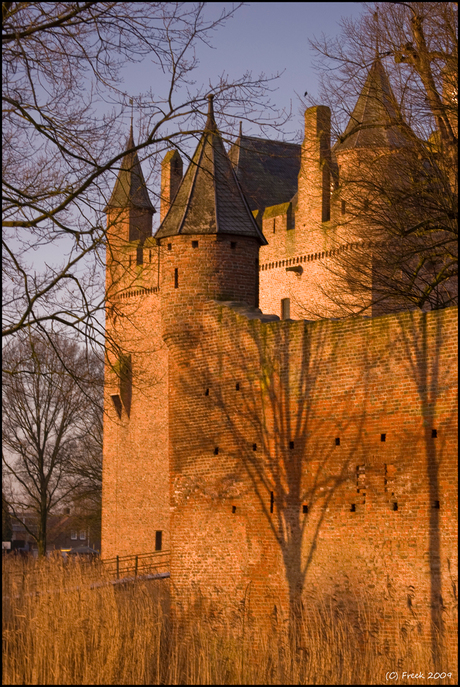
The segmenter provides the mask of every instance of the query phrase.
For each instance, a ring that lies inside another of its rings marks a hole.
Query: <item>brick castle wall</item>
[[[361,321],[281,322],[263,323],[215,303],[209,306],[200,347],[190,357],[182,346],[178,363],[170,366],[170,409],[172,577],[178,606],[190,594],[207,596],[228,609],[239,609],[250,588],[251,612],[269,617],[288,611],[293,599],[311,594],[367,593],[379,602],[393,600],[411,627],[423,619],[436,620],[455,604],[451,575],[456,562],[456,308],[424,314],[406,313]]]

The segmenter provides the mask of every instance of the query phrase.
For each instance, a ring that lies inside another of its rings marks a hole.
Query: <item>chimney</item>
[[[330,138],[330,109],[325,106],[316,106],[307,109],[305,115],[305,135],[301,153],[301,167],[299,175],[299,193],[298,200],[302,215],[315,224],[320,224],[330,219],[330,165],[331,161]]]
[[[161,177],[161,193],[160,216],[160,222],[162,222],[167,213],[181,183],[183,175],[183,162],[177,150],[173,150],[168,152],[162,162]]]

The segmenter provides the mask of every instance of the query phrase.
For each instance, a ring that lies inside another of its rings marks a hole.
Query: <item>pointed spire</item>
[[[376,38],[375,55],[375,59],[379,59],[379,15],[378,6],[374,14],[375,28]]]
[[[217,126],[215,121],[214,114],[213,104],[214,94],[208,94],[208,112],[207,121],[205,127],[205,131],[217,132]]]
[[[239,184],[215,122],[213,108],[213,94],[208,95],[209,104],[208,115],[204,131],[191,162],[169,210],[156,234],[157,239],[180,234],[196,235],[201,234],[232,234],[256,238],[263,246],[267,243],[255,221]]]
[[[400,147],[406,145],[408,141],[401,128],[402,117],[388,78],[380,59],[376,58],[373,62],[365,83],[344,133],[334,148],[334,152],[360,148]]]
[[[150,200],[138,156],[136,151],[125,153],[110,200],[104,210],[106,212],[111,208],[119,208],[133,207],[145,209],[154,214],[155,210]],[[131,121],[130,131],[126,146],[126,151],[130,151],[135,146],[133,134],[133,126]]]

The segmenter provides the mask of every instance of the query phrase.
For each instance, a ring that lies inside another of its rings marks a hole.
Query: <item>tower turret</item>
[[[242,302],[255,307],[258,301],[258,255],[260,246],[267,243],[256,223],[237,180],[214,119],[212,96],[210,96],[208,117],[204,132],[180,187],[156,235],[160,245],[161,261],[161,287],[165,336],[184,333],[184,317],[190,320],[190,315],[206,300],[229,300]]]
[[[142,247],[146,239],[152,235],[152,219],[155,209],[150,200],[137,152],[126,152],[123,159],[111,197],[104,210],[107,214],[107,271],[108,287],[124,278],[126,267],[133,263],[142,262]],[[127,151],[131,150],[134,146],[132,125],[126,147]]]

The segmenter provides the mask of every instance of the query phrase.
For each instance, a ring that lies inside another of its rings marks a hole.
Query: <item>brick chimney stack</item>
[[[312,223],[313,227],[330,220],[330,186],[331,182],[330,173],[331,154],[330,143],[330,122],[331,116],[329,107],[323,106],[316,106],[307,109],[305,115],[305,135],[301,153],[301,167],[299,175],[299,195],[298,199],[300,215],[306,218],[308,223]]]
[[[160,214],[160,222],[164,219],[181,183],[183,175],[183,164],[182,159],[177,150],[172,150],[167,153],[162,161],[161,170],[161,191]]]

